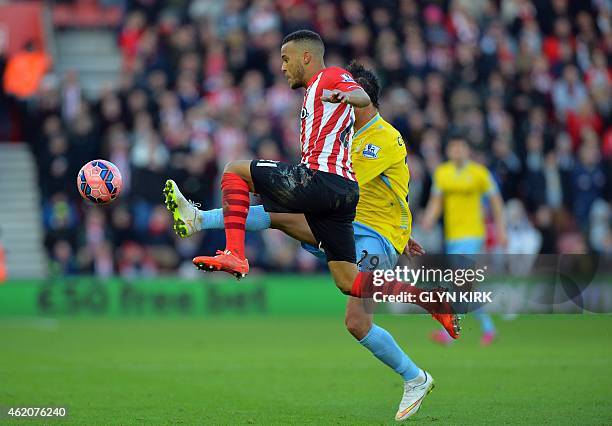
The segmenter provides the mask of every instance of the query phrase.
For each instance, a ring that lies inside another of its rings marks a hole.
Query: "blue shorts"
[[[370,271],[376,269],[391,269],[396,266],[399,258],[399,254],[391,243],[384,237],[376,231],[369,227],[357,222],[353,222],[356,256],[360,271]],[[311,245],[302,243],[303,248],[322,260],[326,260],[325,252]]]
[[[484,244],[484,240],[481,238],[463,238],[461,239],[447,240],[445,244],[446,246],[446,254],[481,254]]]

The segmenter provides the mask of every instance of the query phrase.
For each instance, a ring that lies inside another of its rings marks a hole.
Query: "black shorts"
[[[261,196],[264,209],[269,212],[284,213],[303,213],[320,248],[324,250],[328,261],[339,261],[356,262],[353,222],[359,197],[358,184],[341,176],[325,172],[312,170],[301,164],[297,165],[265,160],[253,160],[250,165],[250,169],[255,191]]]

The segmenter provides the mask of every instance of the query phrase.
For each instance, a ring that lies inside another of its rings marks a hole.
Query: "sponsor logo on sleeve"
[[[341,77],[343,81],[344,82],[348,82],[355,83],[355,81],[351,75],[347,73],[343,73],[342,72]]]

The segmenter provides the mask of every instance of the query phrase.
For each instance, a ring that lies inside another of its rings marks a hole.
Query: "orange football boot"
[[[198,256],[193,259],[193,264],[199,269],[211,272],[214,271],[223,271],[233,275],[238,279],[244,278],[249,273],[249,267],[248,260],[240,258],[228,250],[223,251],[218,250],[216,256]]]
[[[441,324],[451,338],[455,339],[459,338],[461,329],[460,324],[460,318],[457,314],[445,313],[432,313],[431,316]]]

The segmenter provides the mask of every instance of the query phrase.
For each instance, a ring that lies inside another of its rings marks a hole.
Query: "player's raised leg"
[[[318,244],[312,232],[304,215],[302,214],[280,213],[271,213],[271,227],[282,231],[286,234],[304,244],[316,247]]]
[[[270,214],[266,212],[263,205],[256,205],[254,206],[250,206],[246,221],[245,227],[246,231],[261,231],[272,227],[272,218]],[[217,208],[218,209],[205,210],[201,210],[198,212],[199,216],[198,225],[200,230],[204,230],[215,229],[219,230],[224,229],[224,222],[223,209]]]
[[[200,210],[198,209],[199,205],[191,201],[186,199],[180,191],[176,183],[172,180],[167,180],[163,190],[166,207],[171,214],[173,219],[173,228],[177,235],[183,238],[189,237],[201,229],[201,219]]]
[[[249,265],[245,255],[245,226],[250,204],[249,199],[249,192],[253,190],[253,185],[250,172],[250,161],[238,161],[227,164],[221,182],[224,225],[226,237],[226,248],[222,251],[217,251],[217,256],[199,256],[193,259],[193,262],[198,268],[211,271],[224,271],[232,274],[239,278],[246,276],[249,271]]]
[[[393,280],[377,288],[377,290],[386,295],[398,295],[404,293],[409,293],[415,295],[413,303],[421,307],[431,314],[432,318],[439,322],[444,328],[444,329],[453,340],[459,338],[461,329],[459,316],[455,314],[451,306],[446,302],[424,302],[419,295],[429,291],[424,290],[412,285]],[[371,273],[363,272],[359,272],[356,266],[348,262],[330,261],[328,265],[337,286],[344,294],[361,299],[372,299],[373,280]]]
[[[295,239],[303,243],[304,248],[320,258],[325,259],[325,254],[317,248],[318,244],[303,214],[289,213],[267,213],[262,205],[249,207],[246,223],[246,231],[258,231],[269,228],[278,229]],[[442,335],[450,341],[459,337],[460,327],[460,319],[458,315],[454,314],[449,306],[440,306],[430,303],[416,303],[431,314],[432,318],[439,322],[447,332]],[[356,278],[357,269],[349,265],[345,265],[333,263],[330,268],[336,282],[344,283],[343,287],[339,286],[342,292],[349,295],[354,291],[352,287]],[[198,223],[201,229],[223,229],[223,215],[222,208],[199,212],[201,218]],[[356,251],[356,256],[363,252],[363,235],[360,235]],[[368,253],[383,253],[384,249],[368,247]],[[354,225],[356,236],[358,232],[363,232],[363,226]],[[412,287],[407,290],[416,293],[423,292],[420,288]]]

